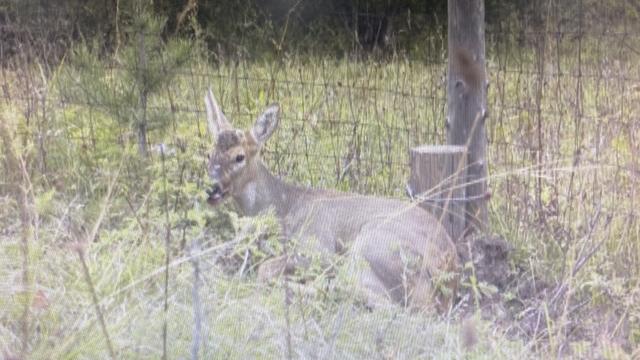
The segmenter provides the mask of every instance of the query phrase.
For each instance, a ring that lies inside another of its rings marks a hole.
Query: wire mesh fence
[[[41,13],[21,14],[30,21],[0,20],[0,111],[0,116],[13,122],[9,128],[28,155],[26,167],[43,197],[58,190],[68,195],[60,203],[81,204],[85,193],[98,203],[107,190],[103,180],[116,163],[122,168],[118,207],[104,219],[138,229],[122,235],[105,224],[105,234],[127,244],[165,238],[167,256],[184,251],[191,238],[203,239],[204,247],[210,246],[210,226],[189,211],[202,205],[207,178],[205,166],[213,141],[207,133],[203,95],[211,87],[227,116],[239,127],[248,128],[270,102],[280,102],[282,113],[279,128],[261,153],[266,163],[278,176],[309,186],[404,198],[409,172],[409,148],[426,144],[446,143],[446,37],[442,28],[420,39],[427,45],[412,52],[401,47],[401,31],[385,30],[385,40],[366,47],[355,33],[352,50],[341,56],[301,54],[271,38],[276,50],[263,58],[250,58],[244,50],[234,56],[198,39],[175,42],[164,34],[135,27],[118,29],[121,43],[91,42],[71,30],[64,37],[36,18],[58,13],[53,8]],[[569,328],[560,316],[584,316],[579,307],[590,301],[612,303],[616,314],[614,334],[629,324],[638,326],[637,277],[640,272],[640,227],[637,208],[640,173],[640,28],[628,19],[606,9],[585,11],[581,1],[566,5],[577,10],[569,15],[556,12],[560,2],[549,2],[542,18],[524,18],[503,28],[497,23],[487,29],[488,120],[487,125],[491,228],[517,249],[509,260],[517,284],[505,286],[504,304],[513,305],[508,296],[520,297],[523,305],[510,313],[509,331],[550,338],[555,334],[538,332],[540,320],[546,317],[559,324],[558,335]],[[74,235],[65,234],[69,208],[52,224],[56,234],[44,234],[42,239],[57,244]],[[389,20],[375,13],[336,13],[337,18]],[[17,234],[11,205],[0,211],[2,224]],[[8,173],[0,174],[0,195],[4,198],[12,180]],[[77,210],[78,223],[88,223],[95,210]],[[572,278],[588,263],[591,271],[576,286]],[[150,157],[133,156],[142,138]],[[238,48],[251,46],[256,37],[248,36]],[[163,181],[153,182],[161,164]],[[215,256],[201,272],[215,268]],[[522,295],[531,280],[533,295]],[[535,285],[549,279],[559,285]],[[245,250],[240,275],[249,255]],[[582,286],[580,295],[571,288]],[[301,25],[310,31],[316,27]]]
[[[229,117],[242,126],[248,126],[264,105],[276,100],[282,104],[283,114],[280,130],[263,153],[266,160],[278,174],[310,185],[403,196],[408,172],[408,148],[419,145],[445,143],[446,126],[446,61],[433,61],[433,55],[398,55],[380,61],[373,59],[300,59],[290,54],[274,61],[239,60],[211,65],[194,62],[179,66],[165,66],[160,58],[159,72],[172,80],[154,91],[142,107],[140,97],[140,68],[145,66],[140,61],[78,62],[73,66],[50,69],[51,79],[31,79],[19,71],[3,70],[3,98],[37,126],[22,136],[34,136],[42,147],[40,161],[47,162],[46,144],[56,137],[81,145],[89,152],[95,150],[95,130],[109,121],[103,114],[116,118],[120,134],[134,131],[136,121],[125,121],[146,112],[150,125],[148,143],[179,143],[185,136],[170,130],[182,126],[197,128],[199,151],[206,154],[207,137],[203,120],[202,93],[211,86]],[[495,196],[492,203],[494,218],[508,214],[517,222],[533,222],[554,237],[561,233],[579,232],[575,212],[593,213],[597,209],[606,209],[610,215],[626,217],[617,225],[637,230],[635,203],[639,166],[637,161],[639,125],[640,73],[638,62],[640,32],[627,22],[612,27],[609,18],[597,21],[580,12],[576,17],[545,21],[541,27],[523,25],[519,31],[504,31],[495,26],[486,33],[489,118],[488,122],[490,181]],[[93,128],[48,132],[48,123],[80,112],[96,119],[77,123]],[[100,89],[80,80],[79,69],[96,75]],[[638,260],[640,253],[637,243],[631,241],[629,254]],[[144,33],[122,29],[124,36],[134,39]],[[24,25],[4,23],[3,27],[18,26],[21,32]],[[107,97],[108,92],[118,93],[120,97]],[[129,102],[119,102],[124,96]]]

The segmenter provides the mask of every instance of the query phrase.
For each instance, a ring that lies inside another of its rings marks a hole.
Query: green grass
[[[286,334],[290,334],[295,357],[360,358],[384,356],[403,358],[510,358],[515,351],[525,356],[530,352],[521,341],[510,341],[489,323],[481,322],[478,330],[480,343],[468,353],[460,345],[460,325],[455,317],[435,319],[431,316],[411,314],[396,306],[371,312],[350,299],[348,288],[333,284],[330,294],[322,290],[327,285],[320,280],[307,286],[317,291],[310,293],[293,290],[291,305],[286,305],[283,284],[258,284],[251,272],[243,276],[225,274],[216,259],[223,246],[218,245],[204,250],[198,257],[203,277],[199,291],[203,315],[201,354],[202,358],[281,358],[287,353]],[[140,244],[130,240],[140,235],[136,230],[128,230],[129,241],[120,237],[122,230],[102,230],[100,241],[87,246],[87,260],[111,340],[119,358],[156,358],[161,355],[164,312],[162,281],[164,274],[164,256],[159,234]],[[31,306],[32,328],[30,358],[108,358],[104,337],[98,325],[89,290],[83,278],[78,255],[68,246],[58,243],[43,231],[43,236],[31,249],[31,271],[34,275],[33,291],[46,297],[45,304]],[[172,259],[170,267],[169,309],[167,313],[169,354],[171,358],[187,357],[190,353],[194,320],[192,289],[194,280],[193,268],[186,254]],[[3,261],[2,279],[13,285],[2,298],[2,333],[10,336],[3,336],[2,347],[9,350],[18,348],[19,340],[14,332],[23,304],[16,302],[15,289],[20,287],[18,247],[11,231],[2,238]],[[285,321],[285,311],[290,315],[290,326]]]
[[[490,205],[492,229],[513,246],[510,283],[493,296],[487,284],[478,284],[485,294],[476,310],[474,298],[462,299],[469,306],[445,317],[411,314],[396,306],[369,312],[352,296],[348,279],[327,280],[323,275],[308,284],[304,295],[296,289],[287,306],[285,283],[257,284],[253,267],[265,254],[252,253],[240,275],[244,255],[266,239],[250,232],[234,242],[243,226],[261,227],[268,220],[238,220],[229,209],[211,210],[204,202],[206,152],[212,147],[204,122],[202,98],[206,88],[212,87],[227,115],[239,126],[248,126],[267,103],[279,101],[284,112],[280,128],[263,153],[270,168],[280,176],[306,185],[402,197],[408,173],[408,147],[444,141],[445,104],[444,67],[396,59],[385,63],[320,59],[209,65],[196,54],[149,97],[150,144],[166,143],[175,151],[162,162],[157,152],[145,161],[136,154],[133,120],[139,113],[135,82],[122,64],[112,69],[103,61],[84,54],[91,62],[71,57],[46,78],[47,102],[36,102],[37,111],[28,113],[30,94],[2,104],[2,121],[8,126],[14,151],[26,161],[28,177],[0,176],[0,353],[9,358],[21,352],[24,307],[28,305],[27,358],[107,358],[109,353],[77,251],[77,240],[90,239],[84,246],[90,277],[117,358],[160,358],[166,319],[169,359],[190,357],[194,329],[194,272],[188,251],[196,240],[203,246],[198,258],[201,271],[202,335],[200,358],[284,358],[289,337],[294,358],[505,358],[529,358],[565,355],[619,358],[640,344],[640,248],[636,215],[637,182],[631,168],[637,165],[637,136],[638,92],[606,79],[583,77],[579,87],[575,77],[548,77],[539,104],[542,116],[539,130],[535,97],[538,78],[527,59],[521,72],[501,72],[492,66],[488,131],[492,197]],[[478,344],[467,350],[461,342],[462,318],[475,313]],[[33,220],[28,227],[21,223],[12,182],[28,189],[27,208]],[[167,217],[171,228],[168,311],[164,311],[165,244]],[[17,71],[3,73],[3,82],[18,94],[21,84]],[[117,175],[114,191],[101,218],[109,183]],[[37,69],[24,66],[34,81],[42,82]],[[568,289],[553,302],[552,295],[561,283]],[[542,137],[544,156],[537,160],[538,136]],[[99,219],[100,226],[95,240],[87,235]],[[26,227],[29,250],[25,256],[22,233]],[[465,280],[465,295],[471,297],[471,280]],[[29,279],[22,280],[26,255]],[[632,73],[632,67],[623,64],[618,71]],[[571,271],[593,250],[575,274]],[[577,99],[583,105],[578,115],[575,106]],[[572,69],[577,65],[570,61],[562,66]]]

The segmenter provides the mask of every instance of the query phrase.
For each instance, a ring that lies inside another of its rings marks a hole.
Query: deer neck
[[[298,196],[299,189],[275,177],[265,166],[259,159],[253,166],[252,173],[249,179],[242,183],[238,190],[234,192],[233,197],[241,212],[246,216],[254,216],[272,207],[275,209],[277,216],[282,217],[286,216]]]

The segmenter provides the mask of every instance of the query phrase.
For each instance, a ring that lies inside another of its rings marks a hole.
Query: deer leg
[[[358,288],[357,290],[359,294],[364,300],[366,308],[373,309],[388,307],[392,302],[390,296],[386,287],[371,268],[368,266],[360,272],[358,282]]]
[[[430,313],[434,310],[434,305],[440,309],[440,305],[438,299],[435,299],[436,304],[434,304],[434,298],[436,294],[434,292],[430,277],[424,274],[416,274],[416,275],[411,284],[407,290],[408,306],[411,311],[424,312]]]
[[[422,261],[423,265],[412,274],[408,288],[409,304],[413,310],[426,311],[430,312],[435,309],[440,313],[446,313],[451,310],[454,301],[459,279],[456,274],[457,268],[457,258],[455,254],[451,256],[435,257]]]
[[[305,268],[309,266],[309,262],[306,258],[298,256],[281,255],[264,261],[259,267],[257,277],[258,281],[262,282],[266,282],[284,275],[290,275],[294,273],[297,268]]]
[[[287,265],[288,261],[287,256],[284,255],[269,259],[265,261],[259,266],[257,276],[258,281],[263,282],[268,282],[273,279],[280,277],[281,275],[285,273],[288,267]]]
[[[422,312],[431,313],[436,308],[442,312],[447,312],[449,303],[445,302],[435,291],[430,278],[427,274],[412,276],[412,279],[408,279],[406,285],[398,285],[395,289],[390,289],[378,276],[370,266],[361,272],[359,281],[359,285],[361,292],[364,296],[367,307],[372,309],[384,307],[394,302],[406,307],[413,312]]]

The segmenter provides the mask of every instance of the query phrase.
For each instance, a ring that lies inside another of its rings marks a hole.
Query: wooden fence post
[[[438,145],[424,145],[410,149],[410,161],[411,173],[408,184],[412,197],[417,199],[422,207],[426,209],[436,216],[446,228],[453,241],[457,243],[464,235],[465,225],[465,205],[466,187],[465,183],[466,173],[466,152],[464,146]]]
[[[447,98],[447,145],[461,145],[467,147],[467,180],[466,195],[468,199],[466,203],[466,231],[486,232],[488,228],[488,219],[487,202],[489,195],[487,188],[486,136],[485,123],[487,112],[487,85],[485,67],[484,14],[484,0],[448,0],[448,50],[449,58]]]

